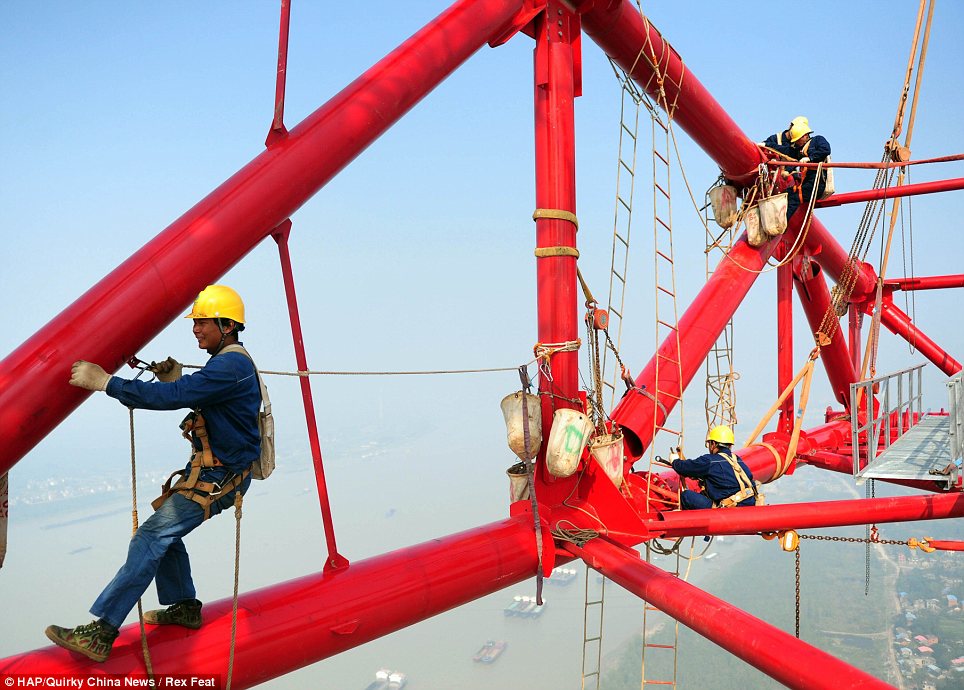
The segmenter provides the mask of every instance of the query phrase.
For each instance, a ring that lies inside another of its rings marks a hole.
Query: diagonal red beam
[[[962,370],[962,365],[916,326],[907,314],[893,303],[892,294],[884,294],[882,298],[882,305],[880,323],[893,333],[905,339],[948,376],[952,376]],[[872,313],[872,305],[867,304],[867,312]]]
[[[595,4],[581,17],[585,33],[656,101],[662,104],[658,89],[658,78],[666,88],[666,101],[673,109],[673,122],[684,130],[719,165],[727,178],[743,184],[756,178],[758,165],[765,160],[758,146],[749,139],[685,64],[679,54],[650,22],[642,17],[639,8],[628,0],[613,0]]]
[[[239,602],[233,688],[248,688],[314,663],[533,576],[537,568],[531,515],[527,514],[350,564],[346,568],[318,573],[241,595]],[[182,674],[189,669],[193,676],[222,676],[226,673],[231,631],[231,598],[204,605],[205,625],[199,630],[191,632],[175,626],[150,628],[147,637],[155,675]],[[95,678],[109,676],[116,678],[144,674],[139,629],[137,623],[123,627],[109,660],[101,665],[53,645],[0,660],[0,675],[60,675]]]
[[[809,324],[811,330],[815,335],[822,327],[830,332],[824,334],[832,338],[830,342],[822,347],[820,359],[827,373],[835,399],[849,409],[850,402],[850,387],[858,378],[839,320],[833,309],[830,292],[818,264],[809,257],[805,256],[795,260],[793,264],[793,275],[795,288]],[[829,325],[823,324],[829,313]]]
[[[857,669],[724,601],[640,559],[637,553],[620,547],[601,538],[588,541],[582,548],[567,544],[567,549],[584,560],[587,564],[627,590],[634,593],[701,635],[790,688],[805,690],[846,688],[855,689],[892,688],[887,684],[861,670]],[[753,508],[715,511],[690,511],[710,513],[751,512]]]
[[[520,0],[460,0],[294,128],[287,137],[277,141],[88,291],[0,363],[0,475],[6,471],[90,395],[86,391],[66,385],[72,361],[81,358],[94,361],[112,373],[186,309],[201,288],[220,277],[428,93],[507,24],[520,7]],[[124,314],[124,328],[116,328],[117,314]]]
[[[944,180],[888,187],[883,188],[835,194],[825,199],[819,200],[814,205],[818,208],[833,207],[853,203],[860,203],[875,200],[920,195],[964,189],[964,178],[953,178]]]
[[[964,494],[956,492],[932,495],[801,503],[723,510],[681,511],[661,514],[658,521],[649,521],[646,525],[653,534],[663,533],[665,537],[704,535],[752,534],[793,529],[797,530],[877,523],[942,519],[964,516]]]

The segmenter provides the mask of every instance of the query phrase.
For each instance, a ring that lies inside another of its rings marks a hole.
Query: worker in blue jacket
[[[691,460],[681,458],[672,460],[672,468],[681,476],[700,480],[703,486],[703,491],[699,493],[685,488],[680,495],[680,505],[682,509],[703,509],[707,508],[756,505],[757,489],[750,470],[741,459],[732,452],[731,448],[734,442],[733,430],[725,426],[716,426],[709,431],[706,442],[709,453]]]
[[[808,123],[801,122],[793,126],[790,131],[791,150],[789,156],[803,163],[812,163],[827,162],[831,153],[830,143],[823,136],[814,134]],[[816,190],[816,200],[820,199],[824,192],[827,178],[827,170],[821,170],[818,181],[816,168],[803,167],[793,173],[794,185],[788,192],[787,220],[789,220],[800,206],[807,207]]]
[[[173,624],[195,629],[201,626],[201,602],[197,600],[189,559],[182,538],[210,517],[232,506],[239,491],[243,495],[250,484],[250,465],[259,458],[261,441],[258,423],[262,397],[255,365],[239,346],[238,333],[245,328],[244,304],[237,292],[227,286],[211,285],[201,292],[187,318],[193,319],[193,332],[199,347],[212,355],[204,367],[194,374],[181,376],[181,365],[171,358],[154,366],[158,381],[149,382],[112,377],[96,364],[82,360],[74,363],[69,384],[94,391],[103,391],[130,408],[165,410],[188,408],[192,411],[180,426],[193,447],[191,462],[169,479],[161,496],[152,504],[156,511],[137,530],[130,543],[126,561],[89,610],[98,620],[72,629],[51,625],[44,632],[54,643],[99,662],[106,661],[122,624],[153,579],[160,603],[168,608],[144,613],[145,624]],[[175,475],[181,478],[171,486]]]
[[[787,157],[791,157],[791,133],[795,125],[805,125],[808,127],[808,119],[804,116],[796,116],[784,131],[770,135],[761,145],[773,150]]]

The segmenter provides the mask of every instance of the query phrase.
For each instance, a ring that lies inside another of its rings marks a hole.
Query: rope
[[[539,259],[566,256],[571,256],[579,259],[580,254],[577,248],[563,245],[562,246],[542,247],[534,249],[534,256]]]
[[[235,561],[232,618],[231,627],[231,636],[228,669],[225,690],[231,689],[235,653],[239,583],[240,542],[241,532],[242,504],[243,498],[240,486],[237,486],[234,502],[236,523]]]
[[[533,473],[535,458],[530,455],[530,437],[528,420],[527,399],[526,395],[529,384],[529,378],[525,366],[520,366],[518,370],[522,385],[522,407],[524,451],[525,455],[523,461],[526,467],[531,506],[533,514],[535,537],[537,549],[538,567],[536,578],[536,600],[538,605],[542,605],[543,573],[543,545],[541,525]]]
[[[573,224],[576,230],[578,230],[578,220],[576,215],[569,211],[558,209],[536,209],[533,213],[532,218],[534,222],[540,219],[551,219],[568,221]]]
[[[517,367],[509,367],[470,369],[446,370],[418,370],[396,371],[338,371],[316,370],[283,371],[271,370],[259,370],[260,374],[283,376],[302,377],[326,375],[331,376],[385,376],[408,375],[437,375],[483,373],[516,371]],[[193,369],[202,369],[203,365],[182,364],[182,368]]]
[[[916,165],[960,161],[964,159],[964,153],[918,160],[874,163],[858,162],[823,162],[824,168],[872,169],[887,170]],[[777,167],[790,167],[815,168],[822,164],[818,162],[806,162],[778,160],[768,160],[766,165]]]
[[[134,408],[128,408],[129,414],[130,445],[131,453],[132,512],[132,536],[138,531],[139,523],[137,505],[136,466],[134,419]],[[154,676],[150,654],[146,636],[146,631],[143,616],[143,608],[140,596],[137,602],[138,617],[140,630],[142,651],[148,676],[153,684]]]

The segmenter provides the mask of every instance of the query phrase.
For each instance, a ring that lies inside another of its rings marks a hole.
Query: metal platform
[[[907,431],[856,475],[858,484],[870,479],[886,479],[931,480],[943,483],[946,489],[950,489],[956,482],[958,470],[955,468],[950,475],[931,475],[929,470],[941,470],[951,463],[952,457],[950,430],[951,416],[926,416],[921,418],[920,422]]]

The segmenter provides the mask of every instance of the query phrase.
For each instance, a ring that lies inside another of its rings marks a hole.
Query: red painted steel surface
[[[727,178],[742,183],[755,179],[758,164],[765,160],[758,146],[748,138],[705,88],[691,70],[685,67],[681,57],[652,24],[642,19],[639,9],[630,0],[612,0],[608,2],[593,3],[592,9],[582,15],[583,28],[588,35],[656,100],[658,91],[651,61],[640,56],[640,48],[646,47],[645,56],[655,54],[666,89],[668,104],[678,104],[673,121],[687,133],[722,169]]]
[[[793,318],[793,288],[792,267],[789,262],[777,268],[776,277],[777,299],[776,339],[777,343],[777,396],[779,396],[794,377]],[[778,429],[790,433],[794,425],[795,395],[791,392],[781,407],[777,425]],[[775,257],[782,260],[789,248],[789,242],[785,239]]]
[[[113,373],[166,325],[183,313],[201,289],[221,276],[432,89],[505,25],[519,8],[519,0],[460,0],[315,112],[274,145],[267,149],[79,298],[0,363],[0,473],[5,472],[90,394],[67,384],[72,361],[83,358],[97,363]],[[124,329],[114,328],[115,314],[128,314]],[[141,306],[131,314],[129,304]]]
[[[239,689],[256,685],[382,636],[533,576],[536,566],[531,516],[523,515],[354,563],[337,571],[310,575],[240,596],[233,687]],[[194,632],[172,626],[148,628],[148,639],[154,671],[158,674],[191,672],[195,676],[226,675],[231,625],[231,599],[227,599],[204,606],[205,626]],[[138,624],[125,626],[108,661],[101,665],[53,646],[0,660],[0,674],[68,674],[121,676],[144,673]]]
[[[613,421],[634,435],[627,439],[629,452],[638,458],[653,439],[654,423],[661,425],[677,402],[676,398],[665,391],[682,391],[701,367],[706,356],[757,277],[779,240],[773,240],[759,248],[750,247],[743,236],[737,241],[728,256],[721,261],[706,284],[679,320],[679,342],[685,343],[685,350],[680,357],[676,334],[670,334],[659,347],[659,354],[654,356],[636,379],[636,385],[647,393],[633,391],[624,396],[611,413]],[[650,396],[656,394],[656,356],[662,356],[671,361],[680,360],[683,381],[681,387],[678,381],[680,371],[674,366],[660,368],[659,405]]]
[[[833,313],[830,293],[825,280],[816,262],[807,256],[794,261],[794,272],[795,286],[812,332],[817,333],[828,312]],[[859,379],[853,364],[839,320],[834,313],[828,336],[832,335],[831,342],[821,348],[821,360],[827,373],[835,399],[849,409],[850,401],[850,386]]]
[[[574,107],[576,75],[571,34],[579,30],[571,15],[557,3],[551,1],[546,11],[535,20],[534,79],[535,173],[535,203],[537,209],[551,212],[560,211],[576,214],[575,166],[575,124]],[[535,259],[538,302],[538,342],[544,344],[562,344],[579,338],[576,260],[575,256],[549,256]],[[559,407],[580,408],[569,401],[579,396],[578,351],[569,351],[552,354],[550,361],[552,376],[551,380],[540,370],[539,390],[562,397],[542,396],[543,429],[548,440],[554,408]],[[564,247],[575,248],[577,232],[574,222],[556,218],[538,218],[535,223],[536,248]],[[540,482],[536,492],[540,500],[556,503],[564,499],[571,481],[552,489],[543,485],[557,483],[545,470],[545,463],[539,463],[536,475]],[[545,458],[545,442],[538,457]]]
[[[892,687],[775,627],[739,609],[640,559],[637,553],[623,549],[602,539],[588,541],[582,549],[571,545],[570,550],[619,585],[632,592],[731,653],[757,668],[786,686],[803,690],[848,688],[853,689]],[[731,513],[756,512],[756,508],[721,510],[689,511],[696,513]]]
[[[300,380],[311,455],[315,472],[316,486],[328,552],[325,568],[329,569],[347,566],[348,562],[344,557],[338,554],[329,499],[323,465],[317,424],[311,389],[310,380],[307,376],[301,376]],[[288,246],[288,241],[292,221],[287,220],[272,233],[278,245],[286,298],[298,371],[305,372],[309,370],[306,355]]]
[[[850,263],[849,254],[829,232],[818,218],[813,217],[805,241],[805,250],[816,259],[818,263],[836,283],[840,283],[846,266]],[[857,274],[851,296],[851,301],[862,302],[871,297],[876,287],[877,274],[869,264],[861,262]]]
[[[877,199],[883,199],[919,195],[964,189],[964,178],[954,178],[945,180],[889,187],[873,190],[866,190],[844,193],[837,193],[823,200],[819,200],[814,204],[818,208],[832,207],[852,203],[859,203]]]
[[[964,516],[964,494],[957,492],[930,495],[802,503],[733,509],[696,511],[681,511],[661,514],[658,526],[649,522],[648,527],[655,533],[662,529],[667,537],[697,535],[744,534],[791,529],[809,529],[863,524],[952,518]]]
[[[906,291],[917,290],[926,290],[964,287],[964,274],[949,275],[888,279],[884,281],[884,289],[894,289]]]

